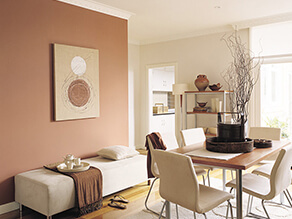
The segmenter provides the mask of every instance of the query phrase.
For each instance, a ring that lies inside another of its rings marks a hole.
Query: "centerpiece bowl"
[[[211,137],[213,138],[208,138],[206,141],[206,149],[213,152],[228,153],[242,153],[251,152],[254,148],[254,141],[251,139],[247,138],[242,142],[226,142],[218,141],[218,138],[216,137]]]

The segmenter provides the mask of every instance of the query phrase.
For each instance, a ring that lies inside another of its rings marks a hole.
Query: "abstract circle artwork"
[[[99,117],[99,64],[98,60],[99,56],[99,51],[95,49],[84,48],[64,45],[58,44],[54,44],[54,62],[55,96],[55,121],[86,118]]]

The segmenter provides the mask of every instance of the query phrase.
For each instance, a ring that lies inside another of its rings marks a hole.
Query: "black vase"
[[[229,123],[225,123],[221,122],[221,114],[218,113],[218,121],[217,128],[218,136],[217,138],[218,142],[244,142],[245,140],[245,130],[244,117],[245,116],[241,115],[241,122],[239,123],[232,123],[234,124]]]

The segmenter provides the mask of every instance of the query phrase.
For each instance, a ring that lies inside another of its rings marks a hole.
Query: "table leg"
[[[166,215],[166,219],[171,219],[171,211],[170,202],[165,200],[166,202],[166,213],[165,211]]]
[[[244,218],[243,217],[242,212],[242,170],[237,169],[236,172],[236,203],[237,217],[235,218],[240,219]]]
[[[222,169],[222,175],[223,187],[223,191],[226,191],[226,169]]]

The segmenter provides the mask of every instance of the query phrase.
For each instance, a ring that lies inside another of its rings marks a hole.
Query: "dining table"
[[[242,205],[243,207],[242,194],[242,175],[243,171],[248,169],[264,160],[270,156],[277,153],[284,147],[291,143],[290,141],[286,140],[274,141],[273,139],[272,143],[272,147],[266,148],[254,148],[251,152],[245,153],[241,153],[234,157],[226,160],[209,157],[196,156],[194,155],[196,150],[202,150],[205,146],[206,142],[204,143],[186,146],[175,149],[169,150],[181,154],[187,154],[185,155],[190,156],[194,164],[200,164],[206,166],[227,169],[236,170],[236,211],[237,219],[243,219],[243,212]],[[170,203],[166,201],[166,218],[170,219],[171,215],[170,214]],[[205,153],[208,153],[207,149]],[[193,155],[187,155],[191,153]]]

